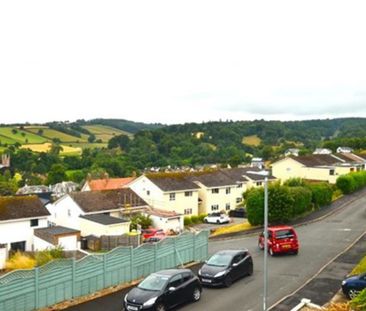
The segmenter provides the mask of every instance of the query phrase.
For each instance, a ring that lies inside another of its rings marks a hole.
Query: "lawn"
[[[12,143],[18,142],[22,144],[26,143],[35,144],[46,142],[48,140],[45,138],[30,132],[27,131],[29,130],[22,130],[18,127],[0,127],[0,136],[5,137],[9,139],[15,141]],[[14,129],[17,131],[14,135],[13,130]]]
[[[249,222],[245,221],[245,222],[237,224],[230,225],[221,227],[218,228],[213,230],[212,236],[215,236],[225,234],[234,233],[244,231],[255,228],[255,227],[251,226]]]
[[[82,127],[86,129],[92,133],[96,136],[96,139],[100,139],[104,142],[108,142],[113,136],[125,134],[131,138],[134,136],[132,134],[115,128],[102,125],[88,125]]]
[[[261,143],[261,139],[256,135],[250,135],[252,136],[247,136],[243,137],[242,142],[244,144],[252,146],[259,146]]]
[[[37,134],[41,128],[43,132],[42,136],[51,140],[55,138],[60,139],[60,141],[64,143],[73,142],[86,142],[88,138],[88,136],[82,133],[80,138],[78,137],[67,134],[53,129],[41,127],[31,127],[27,128],[27,131]]]
[[[47,152],[49,151],[51,147],[51,143],[45,143],[43,144],[32,144],[22,145],[21,148],[24,149],[29,149],[35,152]],[[63,151],[59,154],[64,155],[80,155],[82,151],[80,147],[72,147],[64,145],[61,145],[63,149]]]

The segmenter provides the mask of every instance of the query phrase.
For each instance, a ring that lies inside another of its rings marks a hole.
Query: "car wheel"
[[[230,287],[232,284],[232,279],[229,275],[227,276],[226,277],[224,281],[225,288],[226,287]]]
[[[220,224],[220,221],[218,220],[215,222],[218,224]]]
[[[208,220],[206,219],[204,219],[204,223],[208,223]]]
[[[167,310],[164,304],[160,303],[155,307],[155,310],[158,311],[166,311]]]
[[[355,298],[359,293],[361,292],[355,289],[350,289],[348,292],[348,298],[351,299]]]
[[[296,250],[292,253],[295,255],[298,255],[298,250]]]
[[[247,275],[250,276],[253,274],[253,265],[251,264],[248,270],[248,271]]]
[[[270,247],[269,250],[269,254],[272,256],[274,256],[274,253],[272,247]]]
[[[200,300],[201,296],[201,291],[197,286],[193,291],[192,296],[192,300],[195,302]]]

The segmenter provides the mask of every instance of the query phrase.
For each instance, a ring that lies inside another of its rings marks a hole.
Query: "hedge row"
[[[353,172],[346,175],[343,175],[337,178],[336,185],[344,194],[349,194],[366,186],[366,171],[362,171],[358,172]]]
[[[199,224],[204,222],[204,218],[208,215],[206,214],[202,214],[197,216],[195,215],[189,216],[185,216],[184,219],[184,226],[187,226],[195,224]]]
[[[268,192],[268,219],[271,224],[281,223],[285,223],[316,208],[331,204],[333,191],[331,186],[326,183],[312,184],[303,185],[303,182],[290,182],[291,187],[287,185],[282,186],[278,183],[269,185]],[[264,188],[254,188],[245,194],[246,200],[246,207],[249,223],[252,225],[263,225],[264,217]]]

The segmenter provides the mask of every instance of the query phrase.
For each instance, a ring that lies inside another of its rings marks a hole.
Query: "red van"
[[[268,227],[268,250],[270,255],[272,256],[276,254],[285,253],[289,253],[298,254],[299,249],[299,245],[298,238],[296,232],[293,227],[289,226],[274,226],[272,227]],[[260,249],[264,250],[264,235],[262,232],[259,237],[258,245]]]

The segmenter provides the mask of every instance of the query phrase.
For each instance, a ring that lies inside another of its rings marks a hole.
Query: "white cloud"
[[[312,117],[366,116],[365,101],[366,44],[363,39],[366,22],[363,15],[366,5],[363,1],[241,1],[188,0],[184,1],[46,1],[9,1],[0,3],[0,101],[1,105],[0,122],[41,122],[55,120],[74,120],[78,118],[112,117],[139,121],[172,123],[209,120],[261,118],[272,119],[298,119]]]

